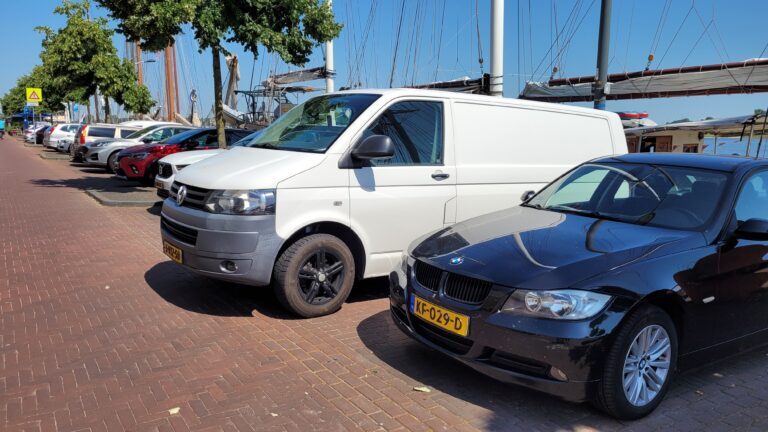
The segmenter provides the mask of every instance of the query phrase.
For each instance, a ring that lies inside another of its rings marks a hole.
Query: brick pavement
[[[15,431],[172,431],[195,430],[225,431],[500,430],[580,431],[601,430],[768,430],[768,350],[762,349],[680,377],[667,399],[651,417],[626,425],[607,418],[586,405],[571,405],[538,393],[498,383],[407,340],[389,320],[384,281],[363,282],[337,315],[299,321],[285,314],[268,291],[201,279],[168,261],[160,251],[157,209],[104,208],[82,192],[82,184],[104,181],[104,175],[78,169],[62,161],[41,160],[37,150],[8,138],[0,142],[0,430]],[[430,386],[431,393],[413,392],[413,386]]]

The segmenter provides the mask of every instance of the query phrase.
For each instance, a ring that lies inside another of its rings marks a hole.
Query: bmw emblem
[[[457,257],[452,257],[449,262],[452,265],[459,265],[463,263],[464,262],[464,258],[460,256],[455,256]]]
[[[187,189],[186,186],[182,185],[178,190],[176,198],[176,201],[177,205],[182,205],[183,202],[186,197],[187,193]]]

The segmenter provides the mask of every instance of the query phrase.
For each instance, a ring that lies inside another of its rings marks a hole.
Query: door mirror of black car
[[[753,218],[741,223],[735,231],[735,237],[748,240],[768,240],[768,220]]]
[[[521,201],[524,202],[528,201],[530,199],[534,196],[536,192],[532,190],[527,190],[529,191],[525,191],[521,196]]]
[[[383,160],[391,158],[394,156],[394,144],[389,136],[381,135],[372,135],[365,138],[357,144],[351,153],[352,158],[358,160]]]

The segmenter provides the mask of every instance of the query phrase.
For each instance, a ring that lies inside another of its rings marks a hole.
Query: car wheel
[[[109,155],[107,162],[106,168],[107,172],[114,173],[116,173],[119,166],[117,162],[117,158],[119,151],[114,151],[113,153]]]
[[[676,368],[678,342],[675,326],[670,317],[660,308],[650,305],[644,305],[632,313],[620,329],[607,355],[602,379],[598,388],[596,406],[616,418],[630,420],[646,416],[658,406],[668,390]]]
[[[274,287],[276,295],[281,304],[294,313],[305,318],[327,315],[340,309],[350,292],[354,283],[355,271],[355,263],[351,252],[345,243],[337,237],[326,234],[315,234],[300,239],[287,248],[277,261],[274,270]]]

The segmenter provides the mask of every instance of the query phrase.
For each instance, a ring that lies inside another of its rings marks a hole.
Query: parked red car
[[[148,185],[152,184],[158,171],[157,161],[167,155],[183,151],[214,149],[219,147],[216,129],[212,128],[202,128],[188,131],[175,135],[159,142],[130,147],[121,151],[117,157],[119,168],[115,174],[131,180],[136,180]],[[252,131],[241,129],[226,129],[225,133],[228,146],[251,133]]]

